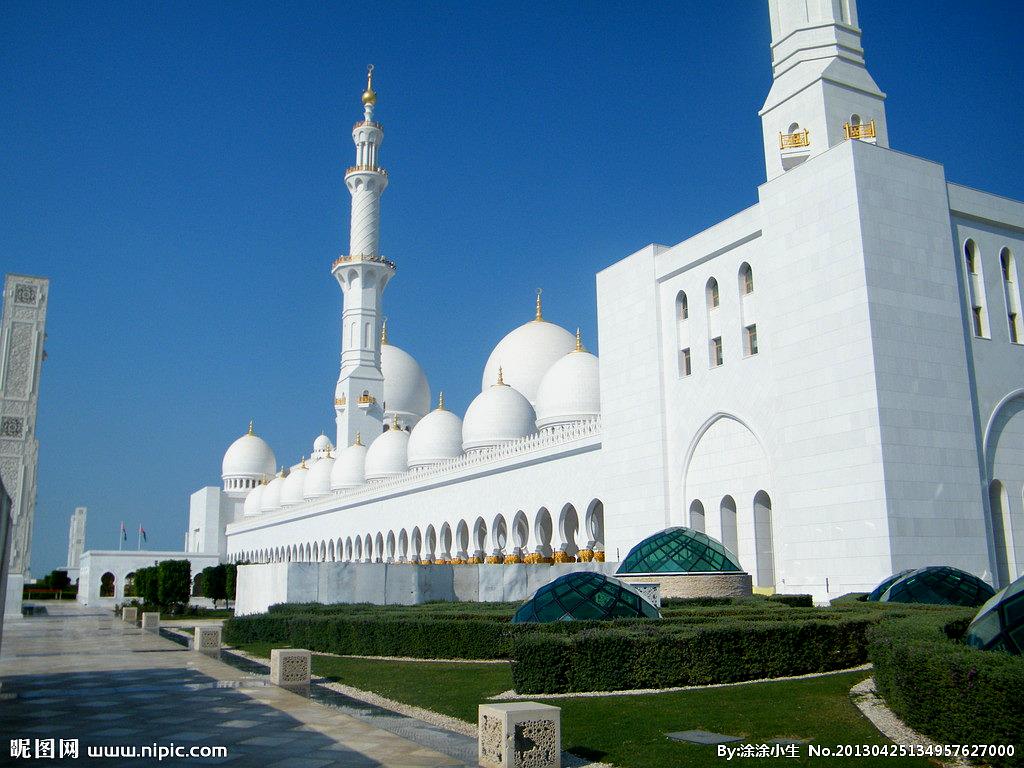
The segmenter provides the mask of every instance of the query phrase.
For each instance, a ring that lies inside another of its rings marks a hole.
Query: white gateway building
[[[335,390],[336,442],[319,436],[308,459],[280,471],[273,450],[251,430],[232,444],[223,460],[223,488],[204,488],[192,496],[188,550],[261,565],[243,570],[239,588],[258,602],[325,597],[279,564],[336,562],[482,564],[590,561],[613,561],[651,533],[679,524],[706,531],[734,552],[758,589],[810,593],[819,599],[871,588],[897,570],[931,564],[950,564],[1002,585],[1024,571],[1024,338],[1017,258],[1024,253],[1024,204],[948,182],[942,165],[891,149],[883,94],[865,67],[855,0],[769,0],[774,81],[761,113],[767,176],[755,205],[674,246],[651,244],[596,275],[600,361],[570,331],[544,320],[539,295],[534,317],[501,339],[483,368],[481,391],[462,418],[436,403],[417,361],[389,342],[382,321],[383,294],[396,266],[379,252],[380,198],[387,185],[371,77],[363,95],[364,117],[353,129],[357,160],[344,177],[352,198],[350,246],[331,268],[343,294],[340,373]]]

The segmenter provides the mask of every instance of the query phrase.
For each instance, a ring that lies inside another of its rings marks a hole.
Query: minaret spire
[[[379,164],[379,149],[383,139],[383,127],[372,119],[378,96],[373,87],[374,66],[367,67],[366,87],[362,94],[363,120],[353,125],[352,136],[355,147],[355,164],[345,172],[345,182],[352,198],[350,226],[349,251],[335,260],[332,271],[343,292],[341,363],[335,394],[337,445],[350,445],[358,433],[379,434],[383,423],[383,378],[380,368],[380,346],[387,341],[381,318],[382,292],[395,272],[395,265],[380,254],[380,198],[388,183],[387,173]]]

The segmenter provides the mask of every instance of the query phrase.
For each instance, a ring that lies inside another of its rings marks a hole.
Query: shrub
[[[141,598],[144,604],[148,604],[157,605],[159,598],[159,584],[158,569],[156,565],[135,570],[134,587],[135,596]]]
[[[773,594],[767,597],[767,601],[779,603],[792,607],[803,607],[810,608],[814,606],[813,599],[810,594]]]
[[[218,600],[227,600],[227,568],[225,564],[220,564],[205,568],[196,578],[201,580],[201,585],[200,594],[205,597],[212,600],[215,608]]]
[[[879,618],[863,615],[829,618],[745,621],[730,618],[694,624],[651,623],[631,626],[591,627],[567,637],[513,637],[512,650],[514,689],[523,694],[667,687],[705,684],[808,673],[849,667],[866,661],[866,629]]]
[[[869,593],[863,592],[854,592],[850,593],[847,593],[836,598],[830,599],[830,605],[834,606],[861,603],[865,603]]]
[[[994,765],[1024,766],[1020,740],[1024,730],[1024,658],[1000,652],[972,649],[960,641],[974,610],[961,610],[920,612],[879,623],[869,634],[868,654],[874,666],[876,687],[891,709],[912,728],[945,744],[1017,745],[1017,755],[1009,758],[985,758]]]
[[[233,563],[229,563],[225,565],[225,597],[226,601],[231,601],[236,599],[237,578],[237,565]]]

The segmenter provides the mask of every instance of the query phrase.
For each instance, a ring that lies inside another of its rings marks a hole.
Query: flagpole
[[[137,551],[141,551],[141,547],[142,531],[141,524],[140,526],[137,535]]]
[[[119,551],[122,551],[122,547],[124,538],[124,525],[122,521],[120,528],[118,537],[119,543]]]

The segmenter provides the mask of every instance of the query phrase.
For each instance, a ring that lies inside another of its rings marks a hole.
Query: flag
[[[139,528],[139,533],[141,536],[143,541],[148,541],[146,532],[140,523]]]
[[[120,525],[121,535],[122,540],[127,540],[127,533],[123,520]]]

